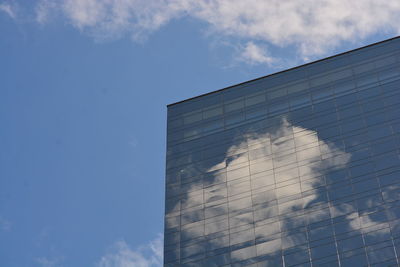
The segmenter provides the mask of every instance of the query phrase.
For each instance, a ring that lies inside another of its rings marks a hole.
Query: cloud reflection
[[[266,257],[272,266],[280,265],[272,260],[282,259],[295,262],[308,261],[310,256],[317,259],[332,256],[333,261],[337,260],[338,251],[350,249],[346,241],[350,236],[362,245],[362,236],[367,240],[375,238],[382,239],[388,237],[389,225],[396,227],[395,221],[387,222],[386,216],[396,217],[396,215],[387,215],[374,208],[382,205],[382,196],[355,194],[366,191],[355,181],[369,182],[368,178],[358,177],[354,180],[349,175],[353,167],[352,155],[337,144],[319,138],[317,131],[293,124],[287,118],[276,121],[271,121],[267,128],[258,129],[253,125],[236,132],[237,135],[210,148],[203,148],[203,160],[188,160],[192,163],[179,167],[181,195],[171,200],[171,208],[166,214],[166,245],[168,258],[167,262],[180,258],[182,263],[199,260],[206,252],[216,251],[229,258],[228,262],[244,261],[254,256]],[[394,186],[387,186],[383,193],[383,198],[390,198],[400,190]],[[387,176],[386,181],[391,181],[396,178]],[[368,188],[379,188],[372,183]]]
[[[261,244],[257,246],[257,254],[271,253],[307,242],[307,238],[304,231],[293,233],[294,229],[305,226],[306,223],[330,218],[330,211],[327,204],[324,174],[329,171],[337,170],[342,168],[350,161],[350,155],[329,142],[319,140],[316,132],[302,127],[293,125],[286,119],[282,119],[278,125],[260,133],[249,131],[240,139],[228,148],[223,158],[215,158],[207,161],[204,177],[211,176],[207,184],[205,179],[190,183],[190,187],[185,188],[186,193],[180,202],[181,208],[181,242],[198,242],[202,236],[208,236],[208,243],[210,247],[218,249],[256,239]],[[181,173],[191,176],[198,175],[202,168],[186,167]],[[193,254],[185,248],[181,253],[182,258]],[[167,226],[174,219],[167,217]],[[225,235],[230,232],[236,234]],[[176,206],[173,210],[177,211]]]

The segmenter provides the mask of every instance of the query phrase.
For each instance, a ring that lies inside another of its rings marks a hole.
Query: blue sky
[[[315,0],[302,1],[254,0],[248,1],[228,0],[82,0],[36,1],[0,0],[0,266],[18,267],[93,266],[109,267],[118,266],[161,266],[161,243],[163,227],[166,105],[184,99],[398,35],[400,31],[400,5],[398,0],[375,1]]]

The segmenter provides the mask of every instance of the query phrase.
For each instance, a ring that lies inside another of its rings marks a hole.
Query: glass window
[[[354,120],[352,121],[342,121],[340,124],[341,128],[343,133],[351,132],[364,127],[364,123],[363,120]]]
[[[242,243],[254,239],[254,229],[252,228],[244,231],[236,232],[230,235],[230,245],[232,245]]]
[[[206,207],[204,211],[205,215],[205,218],[209,218],[226,214],[228,214],[228,207],[227,203],[223,204],[209,207]]]
[[[276,234],[280,232],[280,227],[279,222],[274,222],[266,225],[260,226],[255,228],[255,235],[256,239],[263,240],[268,240],[268,238],[272,239],[276,238]]]
[[[340,130],[339,126],[334,124],[323,128],[318,129],[318,136],[319,136],[321,140],[328,140],[333,137],[337,136],[340,134]]]
[[[225,112],[229,112],[241,109],[244,107],[244,103],[243,99],[238,101],[227,103],[225,105]]]
[[[181,257],[184,258],[199,254],[201,254],[205,252],[205,248],[204,244],[200,243],[201,244],[190,245],[192,246],[183,247],[181,250]]]
[[[311,98],[309,94],[304,94],[302,95],[301,95],[290,98],[290,105],[292,109],[297,108],[303,107],[310,104],[311,102]]]
[[[365,72],[370,71],[374,69],[374,63],[372,62],[366,62],[364,63],[353,67],[355,74],[359,74]]]
[[[246,213],[234,216],[231,216],[229,219],[229,225],[231,229],[234,228],[237,228],[232,230],[231,231],[231,233],[239,230],[236,229],[242,230],[245,228],[252,228],[253,230],[253,225],[254,221],[253,216],[253,212],[251,211]]]
[[[319,76],[320,77],[315,77],[310,79],[310,85],[311,87],[315,87],[329,83],[331,81],[330,76],[328,73],[327,75]]]
[[[219,185],[217,186],[213,186],[205,189],[204,191],[204,195],[205,203],[209,203],[215,201],[217,201],[223,199],[227,197],[227,188],[222,185],[223,186]]]
[[[371,146],[372,150],[375,155],[382,154],[393,150],[399,147],[399,141],[396,137],[392,136],[383,140],[378,140],[384,142],[374,142]]]
[[[266,99],[265,94],[258,94],[260,95],[253,96],[246,98],[245,102],[246,106],[249,106],[257,104],[264,102],[265,102]]]
[[[318,116],[323,117],[330,114],[331,113],[336,113],[336,105],[334,100],[333,99],[331,100],[327,100],[319,103],[315,103],[314,106],[314,112],[316,116]],[[333,123],[327,119],[326,118],[323,124],[324,124]]]
[[[271,170],[273,167],[272,160],[268,159],[264,159],[266,160],[258,161],[255,163],[250,165],[250,173],[253,174],[259,173],[262,172],[269,170]]]
[[[361,235],[358,235],[345,239],[337,241],[339,253],[352,250],[363,247],[364,245],[363,240]]]
[[[309,262],[310,260],[309,252],[307,249],[303,249],[296,252],[284,255],[285,266],[290,266],[297,265],[303,263],[303,264]]]
[[[299,233],[293,234],[285,236],[282,237],[282,248],[285,249],[296,246],[304,244],[307,242],[306,233],[301,232]]]
[[[271,254],[281,250],[282,246],[281,239],[278,239],[270,241],[261,243],[256,246],[257,251],[257,255],[260,255]]]
[[[332,81],[335,81],[350,77],[353,74],[351,69],[349,68],[350,69],[345,69],[341,70],[331,73],[330,72],[330,77]]]
[[[231,125],[236,124],[242,122],[245,118],[244,113],[236,113],[236,114],[225,117],[225,125]]]
[[[232,262],[235,262],[248,259],[256,256],[256,250],[255,246],[251,246],[249,247],[248,247],[232,251],[231,254],[231,258]]]
[[[309,237],[310,241],[316,241],[316,240],[328,238],[333,237],[333,230],[331,225],[328,225],[313,229],[310,229],[309,233]]]
[[[286,155],[282,157],[276,157],[273,159],[274,165],[275,168],[279,168],[283,166],[288,165],[297,161],[296,154],[289,154],[291,155]]]
[[[381,71],[379,71],[378,74],[379,80],[383,81],[388,80],[395,78],[396,78],[400,75],[400,71],[399,67],[394,67]]]
[[[395,257],[394,251],[393,247],[387,247],[378,250],[368,251],[368,258],[370,263],[373,264],[387,261]]]
[[[272,171],[265,171],[267,172],[263,172],[251,175],[251,181],[252,189],[258,189],[264,187],[270,186],[275,184],[274,176],[273,175]]]
[[[356,104],[349,107],[343,108],[339,108],[339,110],[338,112],[340,117],[342,118],[346,118],[354,116],[357,116],[362,114],[362,111],[360,107]]]
[[[308,118],[312,116],[313,116],[313,111],[312,106],[308,106],[308,107],[301,108],[296,110],[296,111],[290,113],[290,117],[291,121],[296,122],[300,122],[304,120],[306,119],[304,118]]]
[[[350,94],[343,96],[342,96],[335,98],[336,104],[338,107],[344,105],[350,104],[356,102],[357,102],[358,98],[357,99],[357,94],[352,93],[354,94]]]
[[[381,92],[380,87],[376,86],[373,86],[375,87],[364,89],[363,89],[358,93],[359,97],[360,101],[361,100],[373,97],[377,97],[381,95]]]
[[[277,170],[275,173],[275,179],[276,183],[280,183],[291,180],[290,183],[296,182],[300,182],[299,178],[298,180],[299,175],[299,171],[297,167],[295,168],[294,168],[279,172]]]
[[[364,112],[369,112],[375,110],[382,110],[384,107],[384,103],[382,99],[383,98],[377,98],[371,101],[366,102],[361,105]],[[370,115],[369,113],[368,116]]]
[[[398,80],[396,80],[396,81],[388,83],[382,84],[381,87],[386,95],[389,95],[393,93],[398,93],[398,90],[400,85],[400,81]]]
[[[336,82],[334,86],[333,86],[335,94],[338,95],[350,93],[355,91],[355,84],[353,80],[346,80],[348,81],[344,81]]]
[[[392,55],[392,56],[381,58],[380,58],[376,60],[375,59],[375,64],[376,68],[378,68],[393,64],[397,63],[396,62],[396,58],[397,60],[396,56]]]
[[[230,171],[227,172],[227,180],[229,181],[243,177],[248,176],[250,175],[249,168],[250,167],[245,167]]]
[[[378,78],[376,74],[374,73],[369,73],[369,74],[361,76],[356,77],[356,83],[358,87],[364,86],[376,83],[378,82]]]
[[[188,124],[196,122],[202,120],[202,113],[200,112],[195,112],[197,113],[192,113],[188,114],[183,117],[184,123],[184,124]]]
[[[334,243],[330,243],[330,244],[321,245],[316,247],[311,248],[311,251],[312,259],[316,259],[325,257],[336,254],[336,248]]]
[[[229,235],[225,235],[227,236],[222,236],[217,238],[211,239],[208,240],[206,248],[207,251],[211,251],[219,249],[218,250],[220,251],[221,248],[225,248],[228,247],[229,249]]]
[[[395,153],[390,153],[377,157],[374,158],[376,170],[384,170],[384,169],[396,166],[398,166],[399,162],[399,158],[397,154]]]
[[[245,209],[252,206],[252,204],[251,197],[246,197],[241,199],[230,201],[229,204],[229,212],[242,211],[245,211]],[[245,212],[241,212],[243,213]]]
[[[221,115],[222,115],[223,111],[222,107],[220,106],[216,107],[210,108],[209,109],[205,109],[203,113],[204,119],[206,119],[214,117]]]
[[[207,258],[204,262],[204,266],[216,267],[221,266],[228,264],[229,264],[230,260],[230,253],[226,253]]]
[[[199,221],[204,219],[204,210],[202,209],[198,210],[195,210],[186,212],[182,212],[181,217],[181,223],[182,225]]]
[[[267,219],[272,218],[278,215],[278,209],[276,201],[272,201],[267,204],[270,207],[264,208],[256,208],[254,212],[254,220],[257,221],[261,221]]]
[[[321,88],[312,93],[312,97],[314,101],[320,101],[326,98],[328,98],[332,96],[333,90],[329,87],[325,88]]]
[[[384,229],[379,229],[375,231],[369,231],[364,234],[365,244],[367,246],[376,244],[380,242],[389,241],[390,244],[391,242],[391,236],[390,229],[388,228],[382,228]],[[384,224],[382,225],[386,226],[388,225]]]
[[[283,88],[273,91],[267,93],[268,97],[268,99],[273,99],[281,97],[286,95],[287,91],[286,93],[286,88]]]
[[[165,263],[167,263],[175,261],[179,259],[180,255],[179,250],[174,250],[166,252],[164,254],[164,259]]]
[[[286,112],[289,110],[289,106],[287,101],[282,101],[280,102],[275,102],[272,104],[268,105],[268,109],[270,115],[275,114]]]
[[[204,125],[202,130],[204,131],[202,132],[213,132],[218,129],[220,129],[222,128],[224,124],[223,125],[223,120],[217,120],[209,122],[208,123]]]
[[[303,91],[307,89],[309,87],[307,82],[301,82],[297,83],[293,85],[291,85],[287,87],[286,88],[289,95],[297,92]]]
[[[379,179],[380,181],[381,186],[392,185],[390,184],[398,183],[400,182],[399,179],[400,176],[398,172],[393,172],[395,173],[392,173],[384,175],[380,175]]]
[[[266,107],[267,106],[262,106],[255,109],[249,110],[246,111],[246,119],[253,119],[258,117],[265,116],[267,112]]]
[[[363,266],[367,266],[368,264],[367,258],[365,254],[355,254],[357,255],[352,255],[348,257],[341,257],[340,263],[341,263],[340,267],[346,267]]]
[[[329,224],[330,224],[330,212],[328,208],[324,208],[326,209],[314,210],[316,211],[310,211],[307,215],[308,223],[311,224],[316,224],[314,227],[325,226],[326,226],[326,223],[322,223],[322,225],[319,225],[315,223],[319,223],[325,221]]]
[[[263,147],[255,149],[249,151],[249,157],[250,161],[257,159],[266,157],[270,155],[271,155],[271,148],[269,144],[265,144]]]
[[[187,229],[182,229],[180,233],[181,233],[181,242],[184,241],[193,240],[204,235],[204,226],[203,224],[199,224],[194,227],[186,228]]]
[[[239,194],[250,191],[251,190],[250,181],[246,181],[241,183],[230,185],[228,185],[228,195],[230,196]]]
[[[373,164],[372,165],[370,161],[367,161],[366,164],[362,164],[357,166],[354,166],[350,167],[350,172],[353,178],[361,176],[365,176],[368,174],[373,173],[374,169]],[[360,184],[358,183],[353,185],[356,187],[359,187],[359,189],[363,188],[368,185],[364,184]]]
[[[218,221],[211,223],[205,224],[205,234],[208,235],[212,233],[219,232],[224,231],[222,230],[226,230],[230,227],[229,226],[228,220],[220,220],[222,221]]]
[[[369,127],[368,130],[368,134],[371,140],[372,140],[385,137],[390,135],[392,134],[391,129],[388,125],[378,125],[380,126]]]

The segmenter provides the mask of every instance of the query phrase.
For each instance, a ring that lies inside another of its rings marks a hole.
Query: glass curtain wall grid
[[[297,266],[399,266],[400,238],[400,37],[386,41],[225,89],[168,106],[164,267],[218,266],[284,267]]]

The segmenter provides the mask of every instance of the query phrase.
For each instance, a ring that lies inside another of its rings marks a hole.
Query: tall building
[[[253,267],[306,266],[399,266],[400,255],[400,37],[375,44],[186,100],[168,106],[168,120],[164,262],[166,267],[179,266],[249,266]]]

